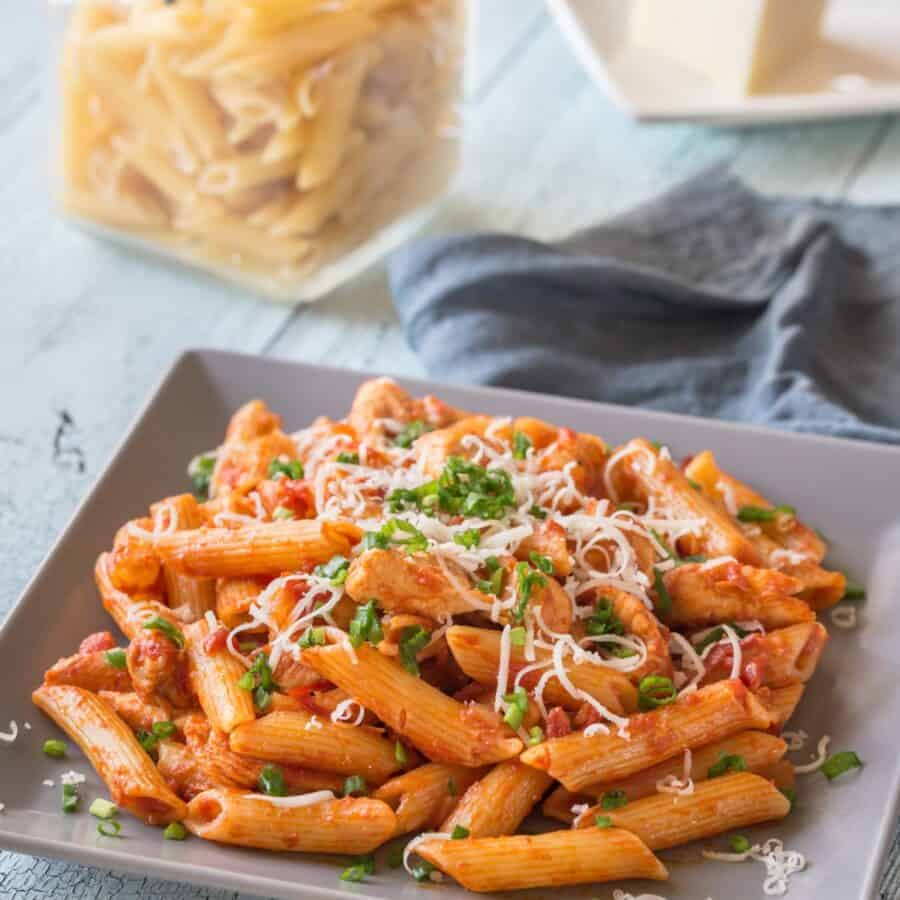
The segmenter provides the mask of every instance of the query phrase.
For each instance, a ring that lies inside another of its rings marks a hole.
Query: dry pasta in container
[[[309,301],[341,282],[417,227],[450,185],[459,166],[461,97],[466,28],[466,0],[78,0],[68,9],[62,51],[60,198],[65,213],[79,222],[239,282],[275,298]]]

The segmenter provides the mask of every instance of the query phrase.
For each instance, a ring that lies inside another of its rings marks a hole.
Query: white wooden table
[[[49,43],[39,5],[8,0],[0,6],[0,279],[0,560],[0,617],[8,609],[103,466],[154,382],[184,348],[201,345],[405,374],[420,374],[423,368],[405,344],[380,267],[364,275],[318,305],[293,309],[269,305],[218,284],[96,242],[56,219],[47,197],[45,83]],[[501,229],[549,239],[624,209],[718,160],[759,189],[880,203],[900,201],[900,122],[890,116],[791,127],[720,130],[690,126],[640,127],[621,116],[589,82],[567,50],[539,0],[484,0],[469,104],[471,119],[468,166],[460,188],[431,229]],[[0,900],[127,897],[208,898],[224,894],[0,852]],[[900,898],[900,855],[896,847],[881,896]]]

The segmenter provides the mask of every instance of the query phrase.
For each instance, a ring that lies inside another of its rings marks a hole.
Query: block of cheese
[[[828,0],[634,0],[629,29],[631,43],[665,57],[707,78],[729,92],[745,94],[762,92],[776,75],[817,42]]]

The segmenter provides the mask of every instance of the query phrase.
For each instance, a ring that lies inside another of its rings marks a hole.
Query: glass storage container
[[[311,300],[338,284],[412,232],[450,185],[458,165],[467,0],[77,0],[67,8],[61,63],[59,199],[66,215],[96,230],[215,273],[284,301]]]

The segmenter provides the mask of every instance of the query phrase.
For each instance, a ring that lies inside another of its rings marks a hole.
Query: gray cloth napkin
[[[900,443],[900,207],[878,208],[759,196],[720,168],[714,167],[638,209],[553,245],[493,234],[431,238],[415,242],[392,256],[390,273],[395,302],[409,340],[431,375],[444,380],[508,386],[656,409],[739,420],[837,436]]]

